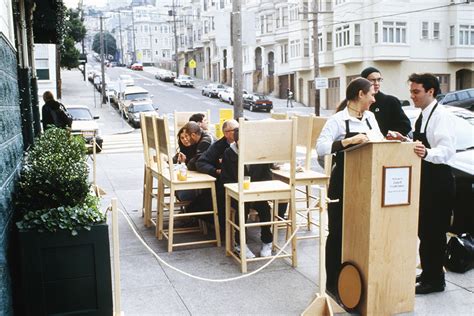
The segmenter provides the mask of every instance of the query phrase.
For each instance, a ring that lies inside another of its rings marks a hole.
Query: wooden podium
[[[416,156],[413,150],[415,143],[386,142],[370,142],[346,151],[344,185],[344,202],[342,262],[352,262],[358,267],[362,275],[362,296],[358,309],[362,315],[391,315],[414,310],[417,249],[417,237],[421,159]]]

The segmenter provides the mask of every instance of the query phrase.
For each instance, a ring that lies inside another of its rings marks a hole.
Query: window
[[[438,22],[434,22],[433,25],[433,33],[432,38],[435,39],[440,39],[440,23]]]
[[[318,51],[321,52],[323,51],[323,40],[322,33],[318,33]]]
[[[382,24],[382,28],[383,42],[386,43],[406,43],[406,22],[402,22],[384,21]]]
[[[346,2],[346,0],[336,0],[335,3],[337,5],[338,5],[342,4]]]
[[[273,32],[273,17],[270,13],[270,15],[266,15],[265,17],[266,21],[266,33],[270,33]]]
[[[304,40],[303,51],[303,56],[305,57],[309,57],[309,43],[308,39],[306,39]]]
[[[298,8],[296,4],[290,4],[289,11],[289,18],[290,22],[292,22],[298,20]]]
[[[264,15],[260,16],[260,34],[263,34],[264,32],[265,17],[263,16]]]
[[[336,48],[341,47],[348,46],[350,43],[350,33],[349,26],[347,23],[346,25],[339,27],[336,28]]]
[[[284,44],[280,46],[281,50],[281,63],[284,64],[288,62],[288,44]]]
[[[378,43],[378,22],[374,22],[374,43]]]
[[[244,47],[246,48],[243,48],[243,63],[245,64],[249,64],[250,59],[249,56],[249,51],[248,47]]]
[[[288,25],[288,7],[283,7],[282,10],[282,27],[284,27]]]
[[[301,45],[300,40],[294,40],[290,42],[290,58],[295,58],[301,56]]]
[[[50,79],[49,66],[49,62],[48,58],[35,58],[35,62],[37,78],[39,80],[48,80]]]
[[[333,47],[332,47],[333,45],[332,32],[327,32],[326,37],[326,51],[332,51]]]
[[[429,25],[428,27],[428,22],[422,22],[422,33],[421,38],[424,39],[428,39],[429,29],[428,30]]]
[[[450,44],[451,46],[455,45],[455,26],[451,25],[450,28]]]
[[[474,25],[460,25],[459,28],[459,45],[474,45]]]
[[[361,44],[360,24],[354,24],[354,45],[356,46],[360,46]]]
[[[308,1],[303,1],[302,12],[302,18],[303,20],[307,20],[308,18]]]

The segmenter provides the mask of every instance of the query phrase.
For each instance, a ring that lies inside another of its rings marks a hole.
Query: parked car
[[[439,94],[437,97],[439,104],[447,105],[452,106],[464,108],[474,111],[474,88],[469,89],[461,90],[449,92],[445,94]]]
[[[146,101],[133,101],[126,109],[126,116],[128,121],[132,126],[136,127],[140,127],[140,113],[145,112],[154,112],[158,110],[154,108],[153,103],[148,100],[144,100]]]
[[[268,99],[268,97],[262,94],[247,94],[243,99],[243,107],[244,109],[248,109],[252,112],[255,110],[264,110],[268,112],[269,112],[273,109],[273,105],[272,101]]]
[[[143,65],[139,63],[136,63],[131,65],[131,70],[143,71]]]
[[[174,85],[176,85],[180,87],[185,86],[193,88],[194,87],[194,83],[193,79],[189,76],[185,75],[179,75],[178,78],[174,79]]]
[[[166,82],[173,82],[175,78],[174,73],[170,71],[166,70],[160,70],[155,74],[155,78]]]
[[[88,107],[84,105],[67,105],[66,108],[68,112],[72,116],[73,120],[71,129],[73,134],[79,134],[83,135],[85,139],[87,144],[91,144],[94,134],[96,138],[96,151],[99,152],[102,150],[103,140],[100,135],[99,126],[95,120],[99,119],[99,116],[93,116]]]
[[[233,104],[234,100],[234,89],[232,88],[228,88],[223,91],[221,91],[218,95],[220,101],[224,102],[228,102],[229,104]],[[246,90],[242,90],[243,98],[244,98],[248,96],[248,92]]]
[[[106,94],[108,101],[109,101],[114,104],[117,104],[118,106],[118,87],[117,82],[111,82],[107,84],[106,89]]]
[[[226,89],[226,86],[225,86],[221,84],[215,84],[211,83],[203,87],[201,92],[203,96],[207,96],[211,98],[214,97],[218,97],[218,94]]]
[[[126,87],[124,91],[120,94],[119,106],[119,110],[121,111],[124,118],[126,118],[127,108],[133,101],[148,101],[152,104],[151,99],[152,97],[147,90],[137,86],[129,86],[131,87]]]

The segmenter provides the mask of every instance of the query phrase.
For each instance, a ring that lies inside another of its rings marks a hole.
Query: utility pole
[[[104,17],[102,15],[100,18],[100,45],[101,65],[101,78],[102,76],[101,85],[101,106],[105,99],[105,76],[104,57],[104,42],[103,25],[103,21]]]
[[[176,9],[175,0],[173,0],[172,5],[173,22],[174,32],[175,53],[175,61],[176,77],[180,76],[179,75],[179,68],[178,49],[178,33],[176,21]]]
[[[136,48],[135,31],[134,16],[134,12],[133,7],[131,7],[132,19],[132,29],[133,47],[133,53],[132,64],[135,63],[136,63]]]
[[[119,22],[119,30],[120,42],[121,52],[120,56],[121,64],[122,66],[124,63],[123,54],[124,56],[123,45],[122,33],[121,22],[121,13],[119,8],[118,12]]]
[[[319,66],[319,40],[318,33],[319,35],[318,28],[318,12],[319,14],[318,1],[316,0],[312,0],[313,7],[312,5],[313,23],[313,53],[314,75],[314,82],[313,82],[315,90],[315,115],[320,117],[320,90],[316,88],[316,78],[320,77]]]
[[[233,77],[234,99],[234,118],[238,120],[238,118],[243,117],[242,94],[242,53],[241,30],[242,23],[241,20],[241,1],[234,0],[232,3],[232,12],[231,16],[232,30],[232,41],[233,63]]]

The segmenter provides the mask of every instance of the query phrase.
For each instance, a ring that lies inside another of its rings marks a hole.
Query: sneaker
[[[247,259],[251,259],[255,258],[255,254],[247,247],[246,248],[246,257]],[[238,254],[240,257],[240,254],[241,250],[240,245],[235,245],[234,248],[234,252]]]
[[[260,253],[260,256],[263,257],[268,257],[272,255],[272,243],[263,243],[262,246]]]

